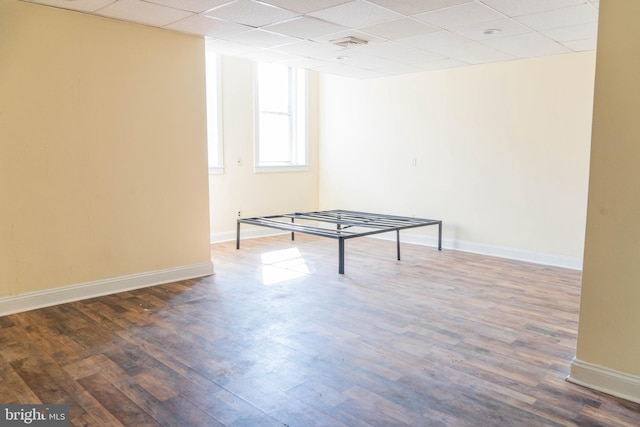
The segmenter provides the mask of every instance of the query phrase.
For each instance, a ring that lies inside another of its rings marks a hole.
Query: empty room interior
[[[640,1],[627,0],[0,0],[0,405],[26,409],[33,405],[66,405],[70,426],[640,426],[640,184]]]

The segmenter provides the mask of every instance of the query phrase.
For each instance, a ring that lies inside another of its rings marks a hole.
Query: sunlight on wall
[[[311,273],[306,261],[300,252],[298,248],[290,248],[281,250],[268,252],[262,255],[262,265],[261,269],[262,273],[262,283],[265,285],[271,285],[294,279],[300,278]]]

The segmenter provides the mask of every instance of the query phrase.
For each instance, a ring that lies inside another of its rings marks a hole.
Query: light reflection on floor
[[[262,261],[261,271],[262,273],[262,283],[265,285],[271,285],[298,278],[310,274],[309,268],[298,248],[289,248],[286,249],[268,252],[261,255]]]

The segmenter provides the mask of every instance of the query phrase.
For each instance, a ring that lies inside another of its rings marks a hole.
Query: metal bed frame
[[[295,232],[338,239],[339,257],[339,274],[344,274],[344,241],[348,239],[388,232],[396,231],[397,249],[397,259],[400,260],[400,230],[433,225],[438,225],[438,250],[442,250],[442,220],[426,219],[343,210],[329,210],[313,212],[284,214],[249,218],[238,218],[237,223],[236,249],[240,249],[240,229],[241,223],[249,224],[283,230],[291,232],[291,240],[295,240]],[[334,224],[336,229],[315,225],[307,225],[308,221],[325,224]]]

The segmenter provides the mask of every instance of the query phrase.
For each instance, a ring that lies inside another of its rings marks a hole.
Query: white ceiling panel
[[[510,17],[516,17],[541,12],[554,10],[585,3],[585,0],[482,0],[482,2],[504,14]]]
[[[115,0],[78,0],[74,1],[64,0],[24,0],[24,1],[36,3],[51,6],[72,10],[84,12],[93,12],[106,6]]]
[[[231,2],[233,0],[145,0],[148,2],[174,8],[198,13],[203,12],[208,10]]]
[[[449,31],[439,31],[433,33],[401,39],[398,42],[422,49],[429,50],[436,47],[465,42],[469,39],[453,33]]]
[[[325,66],[315,68],[316,71],[323,73],[337,75],[350,78],[363,80],[368,79],[384,77],[388,77],[388,74],[372,70],[362,69],[341,64],[325,64]]]
[[[165,26],[164,28],[215,38],[222,38],[250,30],[253,28],[251,27],[220,20],[203,15],[191,15],[191,16]]]
[[[440,30],[437,28],[410,18],[404,18],[399,20],[389,21],[371,26],[361,28],[360,30],[366,33],[392,40],[403,38],[434,32]]]
[[[323,60],[333,60],[337,57],[343,54],[344,48],[330,44],[324,43],[319,43],[311,41],[302,41],[295,43],[289,44],[278,47],[277,51],[295,54],[300,56]]]
[[[360,78],[366,78],[414,71],[418,69],[428,70],[592,50],[596,49],[598,0],[21,0],[208,37],[207,45],[221,54],[258,60],[278,62]],[[354,45],[344,48],[331,43],[349,36],[366,41],[365,45]],[[373,69],[385,71],[373,73]]]
[[[577,52],[586,51],[591,51],[596,49],[597,45],[597,41],[594,37],[594,39],[589,39],[569,41],[563,43],[564,45],[573,51]]]
[[[504,18],[499,20],[472,24],[459,27],[451,28],[449,31],[460,35],[472,40],[476,40],[476,41],[508,36],[530,32],[533,31],[532,30],[508,18]]]
[[[586,3],[581,5],[569,7],[552,11],[533,14],[515,18],[520,22],[536,30],[541,31],[564,27],[597,22],[598,13],[595,7],[590,4]]]
[[[464,62],[460,60],[448,58],[440,61],[436,61],[432,63],[426,64],[420,68],[426,70],[437,70],[453,68],[464,66],[469,64]]]
[[[373,70],[388,75],[401,75],[415,73],[423,71],[420,67],[413,66],[406,64],[398,63],[387,65]]]
[[[413,15],[426,12],[462,4],[471,2],[475,0],[368,0],[374,3],[394,11],[407,15]]]
[[[483,43],[519,58],[525,58],[541,56],[553,55],[570,52],[570,50],[562,45],[538,33],[528,33],[510,37],[506,37],[486,40]]]
[[[356,47],[347,50],[359,54],[363,54],[376,56],[387,59],[398,60],[403,56],[418,52],[420,51],[420,49],[391,41],[386,41],[378,43],[370,44],[364,46]]]
[[[168,24],[179,20],[191,15],[190,12],[145,2],[138,0],[119,0],[101,9],[96,12],[98,15],[155,26],[164,26]]]
[[[480,3],[466,3],[462,5],[416,15],[415,18],[421,21],[446,29],[485,22],[499,20],[504,16]]]
[[[542,32],[543,34],[552,39],[563,43],[571,41],[590,39],[596,40],[597,34],[597,23],[589,23],[574,26],[557,28]]]
[[[299,14],[285,9],[251,0],[237,0],[233,2],[211,10],[205,13],[208,16],[237,23],[254,27],[259,27],[290,19],[299,16]]]
[[[352,1],[353,0],[262,0],[263,2],[284,8],[296,12],[304,14],[331,7]]]
[[[403,16],[397,13],[362,0],[354,0],[354,1],[311,13],[310,15],[322,19],[348,27],[357,28],[371,25],[400,18]]]
[[[476,42],[469,42],[461,43],[438,47],[431,50],[445,57],[455,58],[467,63],[473,64],[491,62],[503,61],[512,59],[516,59],[512,55],[508,54],[486,45]]]
[[[255,29],[250,31],[237,34],[226,38],[228,40],[234,42],[241,43],[264,48],[269,48],[292,43],[298,42],[301,40],[296,38],[257,29]]]
[[[421,50],[417,50],[417,51],[397,56],[396,60],[400,62],[415,66],[421,67],[448,58],[445,56],[437,53]]]
[[[298,38],[309,39],[346,30],[346,28],[342,26],[312,17],[303,16],[294,19],[262,27],[262,29]]]

